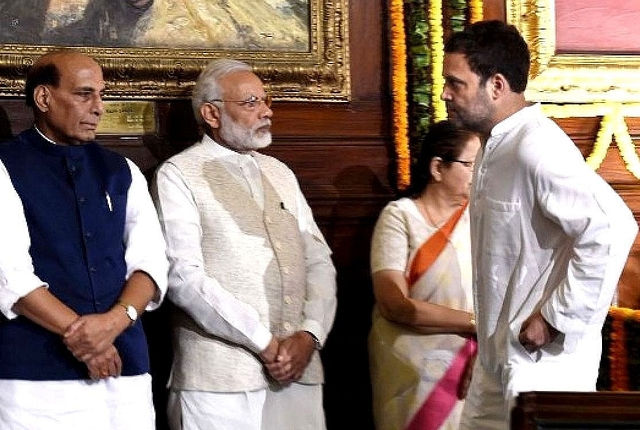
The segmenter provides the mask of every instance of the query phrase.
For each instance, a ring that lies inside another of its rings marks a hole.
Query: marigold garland
[[[416,0],[389,0],[390,29],[391,37],[391,88],[393,99],[393,135],[397,160],[397,185],[400,190],[404,190],[410,183],[411,149],[409,139],[409,123],[410,115],[408,105],[407,37],[405,25],[404,3],[416,3]],[[417,96],[420,100],[419,93],[424,93],[421,100],[425,99],[424,94],[428,94],[434,121],[439,121],[446,118],[446,104],[439,98],[444,88],[444,80],[442,75],[444,52],[444,29],[442,20],[443,14],[443,0],[429,0],[427,23],[419,23],[422,29],[428,27],[429,40],[426,48],[427,56],[431,57],[430,65],[428,58],[421,67],[430,67],[432,83],[421,84],[419,88],[411,88],[415,92],[414,103]],[[469,22],[475,22],[482,19],[483,0],[454,0],[469,6]],[[410,118],[415,123],[417,132],[427,129],[430,122],[430,115],[426,114],[427,118]],[[422,49],[420,53],[422,57],[426,50]],[[452,20],[460,19],[456,16],[452,16]],[[452,28],[458,28],[452,23]]]
[[[469,7],[470,23],[474,23],[483,20],[483,4],[482,0],[469,0]]]
[[[444,89],[443,65],[444,53],[444,31],[442,23],[443,10],[442,5],[442,0],[431,0],[429,4],[429,18],[430,48],[432,55],[432,74],[432,105],[434,120],[436,122],[447,119],[446,106],[440,97]]]
[[[608,316],[611,320],[611,331],[608,355],[610,366],[610,391],[627,391],[630,389],[629,382],[629,368],[626,326],[628,321],[640,322],[640,311],[627,308],[615,307],[610,307]]]
[[[398,188],[402,190],[410,184],[410,161],[408,131],[407,77],[407,66],[406,41],[404,19],[404,0],[390,0],[391,64],[392,69],[391,80],[393,103],[393,131],[398,167]]]

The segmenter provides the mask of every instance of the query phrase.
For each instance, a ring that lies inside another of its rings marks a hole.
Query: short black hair
[[[37,86],[45,84],[57,87],[60,82],[60,72],[57,66],[52,62],[48,62],[41,64],[37,64],[31,67],[27,73],[25,87],[26,105],[30,107],[35,107],[34,95],[34,91]]]
[[[419,196],[424,190],[433,178],[430,169],[431,161],[437,157],[441,158],[445,164],[450,164],[459,157],[466,144],[472,137],[477,135],[473,132],[462,128],[448,120],[444,120],[431,125],[428,131],[421,140],[421,149],[416,161],[411,167],[411,183],[407,191],[407,195],[414,198]]]
[[[512,91],[518,93],[523,93],[526,88],[530,66],[530,54],[527,44],[517,29],[512,25],[496,20],[475,22],[462,31],[453,34],[447,41],[444,48],[445,53],[457,53],[464,54],[471,70],[480,77],[481,83],[485,83],[489,78],[497,73],[502,74],[506,79]]]

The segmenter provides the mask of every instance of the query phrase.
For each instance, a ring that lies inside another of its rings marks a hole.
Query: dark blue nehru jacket
[[[49,284],[50,292],[80,315],[106,312],[112,307],[120,295],[125,283],[126,269],[123,238],[128,190],[131,184],[131,173],[124,158],[93,143],[77,146],[54,145],[42,138],[37,131],[31,128],[5,144],[0,144],[0,159],[6,166],[13,184],[22,201],[31,241],[30,251],[36,276]],[[10,321],[3,318],[0,322],[0,379],[67,380],[88,378],[87,367],[72,356],[59,336],[20,316]],[[123,361],[123,375],[127,376],[145,373],[149,371],[147,343],[139,320],[134,326],[126,330],[117,338],[115,345]]]

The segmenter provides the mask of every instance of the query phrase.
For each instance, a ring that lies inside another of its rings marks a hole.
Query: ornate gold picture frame
[[[528,100],[553,103],[594,103],[612,101],[625,103],[632,102],[640,102],[640,55],[619,53],[604,54],[560,53],[556,52],[556,33],[555,0],[506,0],[507,21],[518,28],[527,42],[532,54],[531,72],[526,95]]]
[[[284,51],[184,48],[153,48],[80,46],[76,48],[94,57],[102,65],[107,83],[106,99],[179,99],[188,97],[199,72],[210,60],[218,58],[233,58],[250,62],[274,98],[282,100],[305,101],[345,102],[350,100],[350,78],[348,32],[349,12],[349,0],[309,0],[309,49],[305,51]],[[0,96],[20,96],[24,85],[24,78],[27,70],[37,57],[61,46],[53,45],[0,44]]]

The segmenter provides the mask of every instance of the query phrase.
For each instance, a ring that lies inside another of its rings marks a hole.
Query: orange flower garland
[[[611,319],[611,329],[609,349],[608,354],[610,365],[610,391],[627,391],[630,389],[629,384],[629,368],[627,343],[626,322],[630,320],[640,322],[640,310],[635,310],[627,308],[615,307],[611,307],[609,311],[609,316]]]
[[[404,0],[389,0],[391,60],[391,85],[393,112],[393,135],[397,160],[397,185],[400,190],[406,189],[410,183],[410,163],[411,159],[409,141],[409,119],[407,87],[408,82],[407,69],[407,48],[405,28],[404,5]],[[444,31],[442,21],[443,11],[442,0],[430,0],[428,13],[430,44],[428,48],[431,53],[432,105],[434,120],[438,121],[446,118],[446,106],[439,98],[444,86],[444,80],[442,76],[443,60],[444,55],[443,48],[444,43],[443,39]],[[473,23],[483,19],[483,0],[468,0],[469,14],[469,22]]]
[[[407,75],[407,66],[406,41],[404,19],[404,0],[390,0],[391,42],[391,65],[392,69],[391,80],[393,103],[393,131],[398,167],[398,188],[402,190],[406,189],[410,182],[410,161],[408,131]]]

